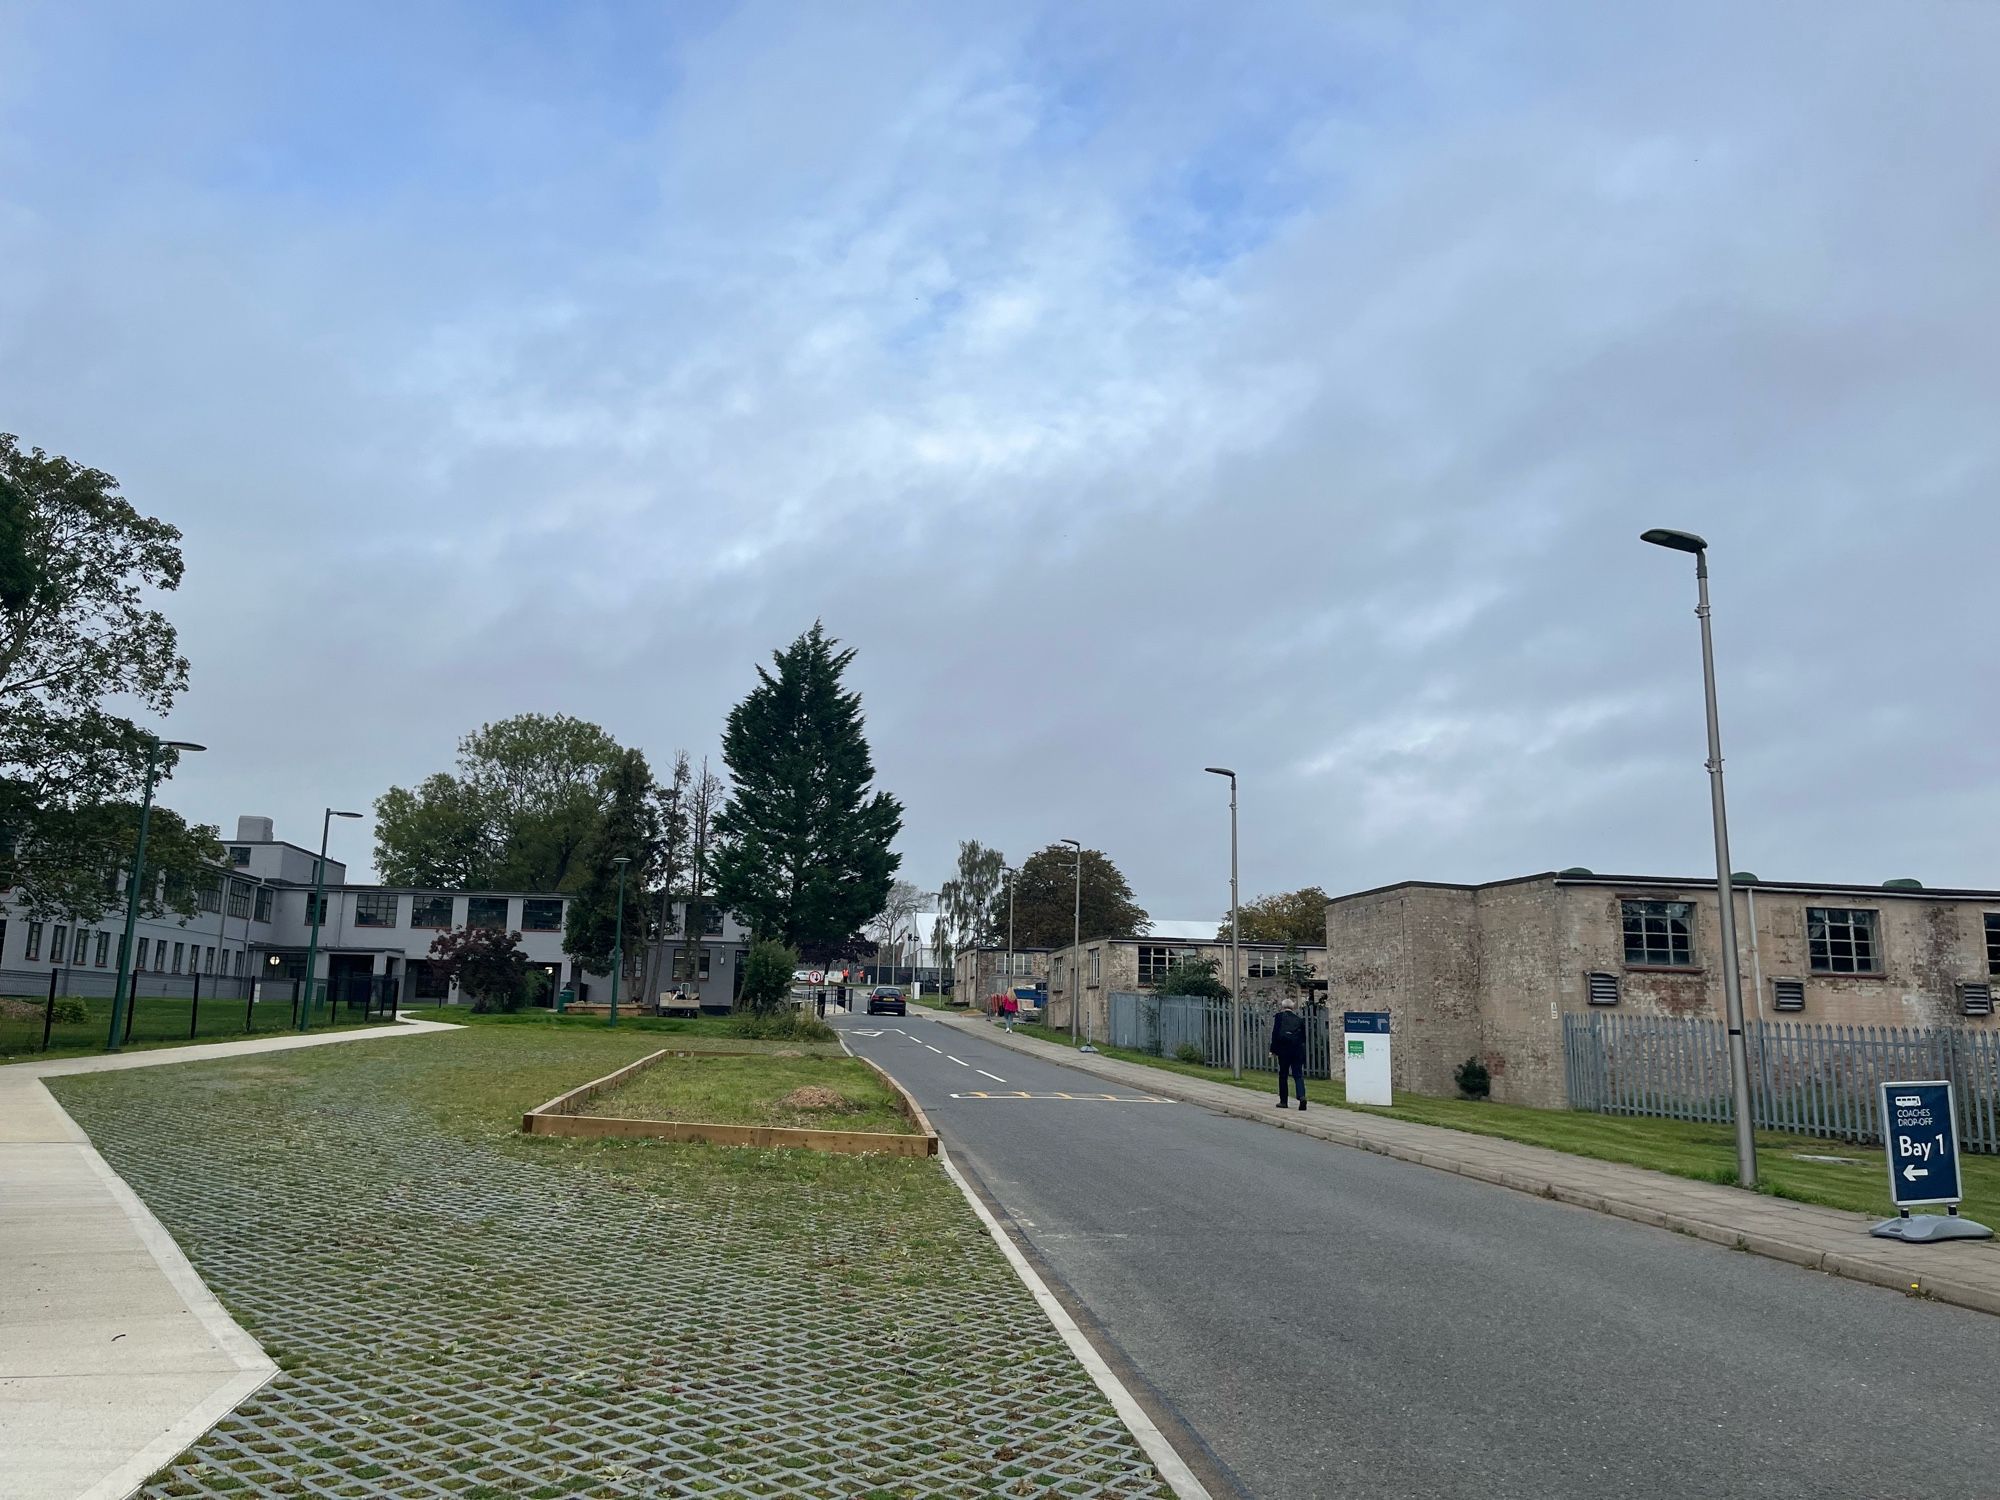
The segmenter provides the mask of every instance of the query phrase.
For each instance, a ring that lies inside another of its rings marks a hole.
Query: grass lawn
[[[623,1085],[590,1101],[581,1113],[596,1116],[906,1134],[917,1133],[893,1093],[866,1064],[850,1057],[767,1056],[664,1060]],[[840,1101],[809,1108],[785,1100],[799,1089],[827,1090]]]
[[[125,1050],[133,1051],[287,1033],[294,1027],[294,1014],[290,998],[247,1003],[240,998],[203,996],[197,1008],[185,997],[142,997],[137,1001]],[[111,998],[90,996],[71,1002],[84,1008],[84,1020],[59,1021],[51,1028],[49,1050],[41,1051],[44,1020],[42,1001],[0,1000],[0,1065],[103,1053],[110,1029]],[[329,1028],[323,1009],[316,1014],[313,1032],[351,1028],[359,1022]],[[191,1021],[196,1035],[189,1036]]]
[[[448,1032],[50,1081],[56,1095],[182,1246],[199,1273],[280,1364],[283,1372],[148,1482],[144,1500],[256,1495],[537,1500],[730,1493],[810,1500],[977,1495],[1164,1497],[1167,1490],[934,1160],[522,1136],[521,1111],[659,1048],[658,1034],[621,1026],[475,1024]]]
[[[1730,1126],[1523,1107],[1497,1103],[1404,1094],[1391,1110],[1347,1104],[1340,1080],[1308,1080],[1308,1098],[1314,1103],[1544,1147],[1586,1157],[1643,1167],[1701,1181],[1732,1183],[1736,1181],[1734,1137]],[[1759,1190],[1777,1197],[1887,1217],[1895,1212],[1888,1199],[1885,1156],[1882,1149],[1837,1141],[1760,1132],[1758,1136]],[[1102,1055],[1274,1095],[1275,1074],[1252,1073],[1239,1082],[1227,1071],[1099,1044]],[[1963,1154],[1963,1189],[1975,1218],[1981,1207],[2000,1208],[2000,1156]],[[1020,1033],[1063,1046],[1071,1045],[1067,1031],[1022,1025]]]

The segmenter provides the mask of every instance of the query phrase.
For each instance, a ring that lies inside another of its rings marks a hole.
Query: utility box
[[[1368,1012],[1346,1012],[1343,1016],[1345,1052],[1345,1096],[1348,1103],[1388,1107],[1392,1105],[1390,1017],[1388,1013]]]

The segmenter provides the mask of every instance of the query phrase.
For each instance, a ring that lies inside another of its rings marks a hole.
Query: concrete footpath
[[[2000,1315],[2000,1240],[1913,1245],[1868,1236],[1878,1219],[1518,1143],[1334,1107],[1278,1111],[1271,1095],[1003,1032],[983,1016],[938,1015],[945,1024],[976,1031],[989,1041],[1118,1083],[1227,1114],[1639,1222],[1847,1278]]]
[[[91,1145],[41,1082],[46,1077],[166,1065],[457,1029],[440,1023],[406,1021],[396,1028],[268,1038],[0,1067],[0,1500],[120,1500],[269,1379],[277,1368],[205,1287],[170,1236]]]

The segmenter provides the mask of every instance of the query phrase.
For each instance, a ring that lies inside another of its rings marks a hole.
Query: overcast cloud
[[[208,743],[167,792],[184,813],[222,823],[259,811],[304,843],[323,804],[357,806],[448,764],[460,733],[523,709],[580,714],[654,756],[708,751],[759,660],[818,618],[854,648],[882,783],[906,802],[905,874],[935,887],[963,836],[1021,855],[1065,835],[1111,852],[1156,916],[1203,917],[1227,905],[1227,793],[1205,764],[1241,772],[1245,895],[1316,881],[1338,892],[1409,878],[1480,880],[1554,867],[1697,874],[1710,863],[1692,567],[1635,539],[1650,524],[1709,536],[1736,863],[1768,877],[2000,886],[1994,583],[2000,421],[1999,7],[1981,3],[1288,5],[84,5],[13,3],[0,13],[0,429],[116,473],[135,502],[185,530],[188,580],[169,605],[195,670],[172,730]],[[365,824],[342,850],[368,866]]]

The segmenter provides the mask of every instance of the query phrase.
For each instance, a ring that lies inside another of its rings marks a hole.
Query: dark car
[[[903,991],[894,987],[878,987],[870,991],[867,1002],[867,1015],[892,1014],[899,1016],[907,1016],[906,1001]]]

